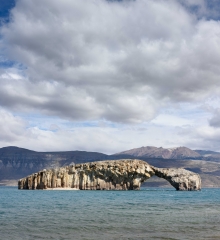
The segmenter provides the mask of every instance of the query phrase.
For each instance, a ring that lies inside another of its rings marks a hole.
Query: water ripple
[[[179,192],[169,189],[144,189],[141,191],[36,191],[19,191],[15,188],[9,187],[0,187],[0,239],[71,239],[169,239],[220,239],[220,189],[205,189],[200,192]]]

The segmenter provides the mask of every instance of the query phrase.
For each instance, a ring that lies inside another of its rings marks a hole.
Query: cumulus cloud
[[[1,146],[12,144],[36,150],[71,150],[75,149],[113,153],[136,147],[151,145],[167,147],[184,146],[218,150],[220,113],[218,109],[220,90],[219,76],[220,48],[220,39],[219,4],[214,0],[138,0],[134,1],[80,0],[17,0],[15,8],[11,12],[10,21],[0,28],[0,62],[6,62],[10,67],[0,68],[0,105],[1,129],[0,142]],[[214,105],[210,100],[213,96],[216,100]]]
[[[47,0],[19,0],[11,13],[11,22],[0,31],[3,37],[3,45],[7,50],[7,57],[22,64],[24,77],[18,81],[14,79],[6,79],[4,74],[0,80],[2,84],[0,102],[5,107],[29,111],[34,110],[45,114],[52,115],[74,120],[91,120],[104,119],[115,122],[137,123],[153,119],[167,103],[203,101],[215,91],[219,91],[218,77],[220,72],[219,68],[220,54],[219,46],[220,40],[220,22],[212,20],[198,19],[195,13],[190,12],[178,1],[160,1],[146,0],[111,2],[103,0],[93,1],[77,1],[65,0],[61,1]],[[186,1],[186,2],[205,8],[205,1]]]

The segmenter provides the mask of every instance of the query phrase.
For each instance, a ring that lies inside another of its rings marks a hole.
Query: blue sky
[[[2,0],[0,3],[0,17],[6,19],[10,18],[9,17],[10,11],[15,5],[15,1],[13,0]]]
[[[185,146],[195,149],[207,149],[219,151],[220,131],[220,110],[219,106],[220,90],[219,76],[220,50],[220,42],[219,1],[191,0],[159,0],[113,1],[99,0],[95,2],[87,0],[65,0],[61,1],[47,0],[19,0],[15,1],[3,0],[0,4],[0,110],[0,147],[14,145],[40,151],[84,150],[113,153],[137,147],[146,146],[168,147]]]
[[[4,24],[9,22],[10,15],[10,11],[15,5],[15,1],[13,0],[3,0],[1,1],[0,2],[0,26],[4,25]],[[14,64],[14,62],[7,59],[6,59],[2,56],[0,59],[0,66],[1,68],[5,68],[12,67]]]

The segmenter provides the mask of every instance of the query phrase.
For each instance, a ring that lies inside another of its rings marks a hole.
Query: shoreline
[[[74,191],[83,191],[83,190],[82,190],[74,188],[69,188],[71,187],[66,188],[58,187],[60,188],[55,188],[39,189],[35,189],[38,190],[55,191],[59,190],[63,191],[67,190]],[[172,186],[144,186],[140,188],[157,188],[159,189],[172,188]],[[1,183],[0,181],[0,187],[18,187],[18,185]],[[220,186],[202,186],[202,189],[208,188],[212,189],[216,189],[220,188]],[[88,190],[84,190],[85,191],[89,191]],[[90,190],[93,191],[95,190]],[[108,191],[107,189],[106,191]]]
[[[41,189],[43,190],[47,190],[48,191],[53,190],[51,191],[56,190],[72,190],[76,191],[79,190],[79,189],[67,187],[65,188],[59,187],[57,188],[53,188]],[[40,188],[39,190],[41,190]]]

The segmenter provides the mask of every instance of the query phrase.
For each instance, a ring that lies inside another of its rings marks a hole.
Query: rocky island
[[[39,189],[70,188],[82,190],[139,190],[142,183],[154,175],[165,179],[177,190],[201,190],[201,179],[199,175],[190,171],[180,168],[157,168],[150,165],[145,161],[133,159],[125,159],[121,160],[113,160],[92,162],[81,164],[71,165],[64,167],[52,169],[45,169],[39,172],[18,180],[18,189],[31,189],[29,190]]]

